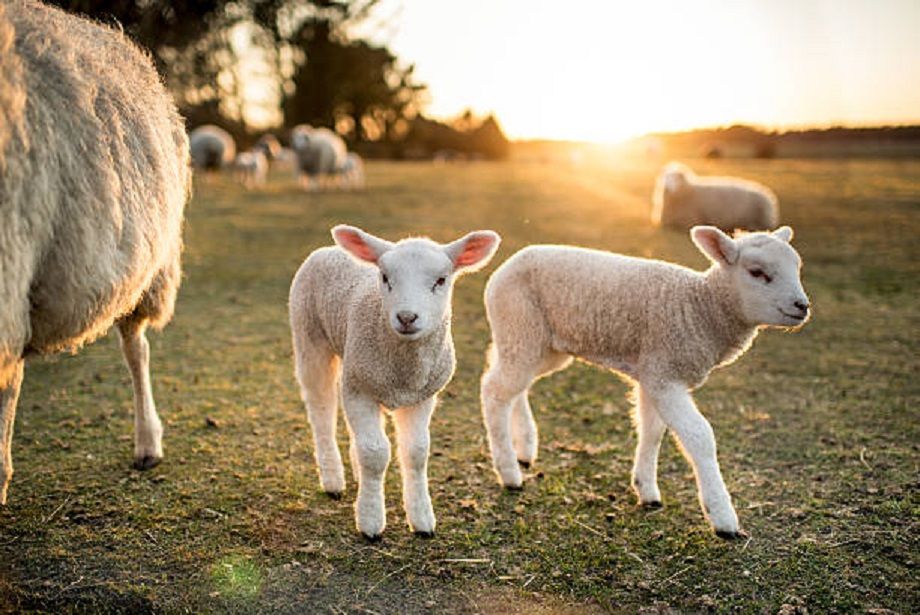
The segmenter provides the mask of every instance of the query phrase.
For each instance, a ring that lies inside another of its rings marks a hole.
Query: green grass
[[[660,471],[665,509],[651,514],[636,508],[628,483],[635,437],[631,430],[626,385],[609,373],[580,364],[535,385],[532,401],[541,431],[540,459],[522,494],[504,493],[491,473],[477,397],[488,332],[480,299],[488,271],[463,278],[456,286],[454,329],[459,365],[433,419],[430,478],[439,534],[431,541],[413,537],[403,522],[397,467],[391,465],[387,485],[389,526],[381,543],[369,546],[355,534],[351,504],[355,487],[338,503],[318,491],[306,419],[292,374],[286,302],[291,276],[309,251],[330,243],[328,228],[343,221],[390,238],[414,232],[446,241],[474,228],[494,228],[505,238],[495,264],[530,242],[574,243],[704,267],[704,260],[682,232],[652,230],[646,220],[655,164],[618,159],[570,167],[520,162],[447,165],[372,163],[366,192],[303,194],[287,176],[277,176],[265,191],[247,193],[227,181],[199,184],[188,210],[184,283],[174,321],[163,333],[151,335],[155,394],[166,429],[164,464],[144,474],[131,470],[131,389],[114,334],[72,357],[29,363],[17,420],[10,504],[0,512],[0,610],[174,612],[580,612],[585,609],[775,612],[786,604],[811,611],[920,610],[916,570],[920,556],[920,440],[917,297],[920,268],[920,161],[697,161],[698,171],[745,175],[774,186],[805,262],[804,281],[816,309],[813,321],[800,333],[765,332],[741,361],[714,374],[696,398],[717,433],[721,466],[750,542],[725,543],[712,535],[700,511],[689,467],[669,440],[663,447]]]

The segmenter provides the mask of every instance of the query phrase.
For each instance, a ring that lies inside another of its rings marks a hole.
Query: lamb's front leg
[[[529,388],[516,397],[512,404],[511,419],[511,428],[513,444],[518,461],[523,467],[528,468],[536,461],[538,446],[538,431],[528,399],[529,393]]]
[[[145,336],[146,320],[130,317],[118,323],[124,357],[131,375],[134,391],[135,412],[134,417],[134,468],[141,470],[149,469],[159,464],[163,458],[162,443],[163,428],[157,413],[152,392],[149,370],[149,344]]]
[[[646,387],[645,391],[650,397],[662,420],[676,435],[686,456],[693,467],[697,482],[700,502],[717,535],[723,538],[736,538],[745,536],[739,525],[738,519],[722,477],[716,455],[716,444],[712,428],[696,407],[689,391],[682,385],[675,383],[670,385]]]
[[[403,502],[410,528],[417,534],[424,537],[433,537],[436,523],[429,493],[427,475],[427,465],[430,444],[429,429],[430,420],[437,399],[433,397],[417,406],[398,409],[393,414],[396,431],[398,454],[403,486]]]
[[[343,403],[347,421],[351,430],[358,463],[358,492],[355,507],[357,529],[369,540],[378,540],[385,527],[386,521],[384,490],[384,479],[390,456],[390,444],[385,432],[383,414],[379,405],[369,397],[349,390],[345,387],[343,393]]]
[[[23,377],[24,362],[20,359],[10,366],[0,364],[0,505],[6,504],[8,487],[12,477],[13,470],[11,450],[15,415],[19,394]]]
[[[637,494],[641,505],[655,508],[661,506],[661,499],[657,481],[657,467],[660,444],[666,427],[654,406],[651,398],[641,387],[637,387],[636,395],[635,422],[638,440],[632,477],[632,484]]]

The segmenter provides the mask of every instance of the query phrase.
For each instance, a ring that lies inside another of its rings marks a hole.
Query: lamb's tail
[[[0,3],[0,183],[2,183],[2,173],[5,168],[5,152],[17,124],[21,123],[24,112],[26,96],[23,67],[21,57],[15,52],[15,27],[6,13],[5,5]]]

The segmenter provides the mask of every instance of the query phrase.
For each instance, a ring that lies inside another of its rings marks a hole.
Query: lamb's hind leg
[[[481,386],[481,399],[483,416],[487,430],[494,469],[502,484],[508,489],[517,490],[522,488],[523,476],[517,460],[512,434],[512,403],[520,396],[524,394],[536,375],[537,370],[525,363],[515,363],[493,359],[489,368],[483,376]],[[532,441],[536,442],[535,425]]]
[[[132,316],[118,322],[118,326],[124,358],[131,374],[134,391],[135,412],[134,417],[134,468],[141,470],[146,470],[159,464],[163,458],[162,443],[162,425],[156,409],[152,392],[149,369],[149,345],[145,334],[147,318]]]
[[[329,496],[338,499],[345,490],[344,468],[336,439],[336,433],[338,410],[338,393],[339,359],[328,349],[314,346],[310,348],[295,348],[296,373],[306,407],[314,441],[314,453],[322,488]]]
[[[536,460],[538,449],[538,431],[529,402],[529,388],[516,397],[512,403],[511,420],[511,428],[513,445],[519,464],[525,468],[529,468]]]
[[[632,484],[637,494],[641,505],[655,508],[661,506],[661,498],[657,483],[657,467],[660,444],[666,427],[654,406],[651,397],[638,386],[636,391],[635,422],[638,438],[632,478]]]
[[[15,414],[23,376],[24,362],[20,359],[9,366],[0,365],[0,505],[6,504],[8,488],[13,472],[11,449]]]

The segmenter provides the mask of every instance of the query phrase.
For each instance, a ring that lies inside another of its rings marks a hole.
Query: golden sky
[[[478,113],[494,112],[512,138],[542,138],[611,142],[651,131],[680,130],[703,126],[750,123],[773,128],[838,124],[920,123],[920,0],[593,0],[382,0],[376,13],[388,26],[369,30],[407,63],[416,63],[418,79],[429,86],[429,115],[450,117],[471,106]]]

